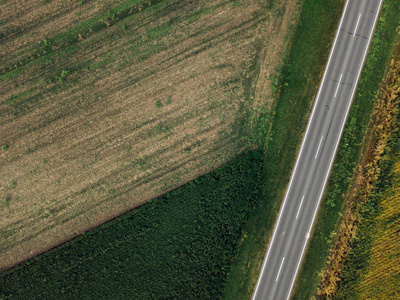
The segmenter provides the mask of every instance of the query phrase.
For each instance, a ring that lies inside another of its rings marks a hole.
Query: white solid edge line
[[[323,137],[322,135],[317,151],[315,156],[315,160],[317,157],[322,143]]]
[[[302,251],[302,256],[306,248],[308,239],[309,239],[310,235],[309,232],[306,237],[306,238]],[[294,282],[294,280],[293,280],[289,290],[288,296],[287,296],[286,300],[289,300],[292,290]],[[300,259],[297,265],[296,270],[295,277],[293,278],[296,278],[298,269],[299,269],[301,261],[301,259]]]
[[[340,31],[341,26],[343,22],[346,11],[350,0],[347,0],[344,10],[342,14],[340,23],[337,30],[334,42],[329,57],[326,68],[325,67],[324,73],[319,90],[318,91],[316,100],[314,104],[313,108],[306,130],[301,146],[298,157],[296,161],[295,167],[290,179],[289,186],[286,193],[283,204],[281,207],[277,221],[274,228],[273,235],[268,247],[267,254],[264,260],[262,269],[258,279],[257,284],[255,290],[253,294],[252,300],[254,300],[260,284],[261,280],[266,264],[275,236],[281,217],[282,213],[284,209],[289,192],[298,164],[305,142],[312,120],[314,114],[318,103],[323,84],[324,84],[328,68],[330,64],[332,57]]]
[[[335,98],[336,98],[340,85],[343,73],[342,75],[341,73],[340,78],[338,82],[334,97]]]
[[[296,218],[297,220],[301,209],[304,198],[304,194],[303,197],[302,197],[300,205],[296,216]]]
[[[285,257],[283,257],[279,270],[276,278],[276,282],[277,282],[282,268],[284,261]]]
[[[339,138],[336,144],[334,154],[331,159],[328,171],[324,181],[323,187],[319,197],[317,206],[314,212],[313,218],[309,229],[308,234],[310,234],[319,206],[330,172],[332,166],[333,160],[334,160],[341,137],[348,115],[349,110],[353,101],[354,96],[361,72],[363,68],[366,56],[371,42],[371,38],[375,30],[376,23],[381,9],[382,1],[384,0],[380,0],[380,3],[378,9],[377,15],[376,15],[366,50],[365,50],[360,70],[359,70],[354,88],[351,96],[351,100],[347,108],[346,113],[346,117],[342,125],[340,133]],[[286,300],[289,300],[292,290],[304,253],[307,244],[308,238],[306,240],[294,275],[288,295]]]
[[[358,27],[361,16],[361,14],[359,14],[359,17],[354,31],[353,36],[354,38]]]

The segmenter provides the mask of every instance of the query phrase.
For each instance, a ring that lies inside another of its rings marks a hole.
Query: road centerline
[[[302,197],[300,205],[296,216],[296,218],[297,220],[301,209],[304,198],[304,194],[303,197]]]
[[[283,257],[279,270],[275,281],[277,282],[282,268],[285,258],[286,257]]]
[[[317,157],[322,143],[323,137],[323,136],[322,136],[320,140],[320,142],[315,156],[315,160]]]
[[[340,78],[338,82],[334,97],[335,98],[336,98],[340,85],[343,74],[342,75],[341,73]]]
[[[358,19],[356,26],[354,30],[353,37],[355,37],[356,32],[360,21],[361,15],[360,13]]]

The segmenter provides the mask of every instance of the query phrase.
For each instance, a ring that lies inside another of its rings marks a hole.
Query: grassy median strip
[[[225,299],[250,299],[256,283],[269,239],[272,233],[273,226],[291,174],[302,137],[304,133],[311,108],[316,95],[336,29],[342,10],[344,1],[304,1],[297,29],[294,34],[292,43],[282,69],[278,85],[279,97],[275,108],[272,127],[272,131],[266,144],[266,157],[264,165],[264,181],[263,198],[259,201],[258,206],[246,229],[244,238],[229,274]]]
[[[333,233],[355,170],[358,163],[365,135],[368,131],[376,99],[385,70],[389,62],[396,38],[396,29],[400,21],[400,8],[396,1],[385,1],[380,15],[375,34],[373,38],[365,66],[363,71],[352,107],[350,111],[338,152],[320,209],[312,238],[301,270],[298,279],[294,299],[310,299],[316,292],[320,279],[319,275],[326,261],[333,238]]]

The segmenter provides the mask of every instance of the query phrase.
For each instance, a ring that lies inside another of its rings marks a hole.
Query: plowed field
[[[0,268],[5,269],[58,245],[230,161],[243,151],[258,147],[258,139],[268,127],[260,129],[260,120],[267,121],[276,85],[277,74],[285,51],[291,24],[295,21],[298,10],[297,0],[269,1],[254,0],[240,1],[207,0],[189,1],[166,0],[96,1],[9,1],[0,2],[0,146]]]

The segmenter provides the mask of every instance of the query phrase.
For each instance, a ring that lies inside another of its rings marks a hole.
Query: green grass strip
[[[384,1],[384,2],[377,26],[360,80],[354,101],[349,113],[348,119],[330,177],[317,219],[313,235],[301,270],[298,276],[299,280],[294,295],[294,299],[308,299],[315,294],[320,279],[318,275],[326,262],[331,244],[331,237],[343,205],[347,191],[359,159],[362,143],[368,128],[368,122],[371,120],[377,92],[379,91],[380,84],[390,59],[397,35],[396,29],[400,23],[400,6],[396,0]]]

